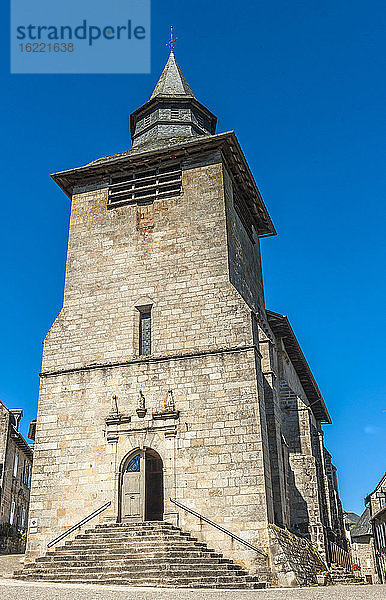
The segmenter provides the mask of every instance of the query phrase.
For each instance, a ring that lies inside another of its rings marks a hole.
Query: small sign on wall
[[[37,533],[37,528],[38,520],[35,518],[31,518],[30,520],[30,524],[29,533]]]

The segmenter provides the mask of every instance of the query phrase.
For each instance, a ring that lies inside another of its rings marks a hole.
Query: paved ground
[[[16,570],[20,570],[23,566],[24,558],[24,554],[16,554],[12,555],[0,555],[0,577],[4,577],[8,578],[12,577],[12,575]]]
[[[313,588],[245,591],[217,590],[199,590],[135,588],[120,586],[76,585],[45,583],[28,583],[12,580],[0,579],[0,600],[140,600],[279,600],[384,600],[386,596],[386,586],[377,585],[359,586],[335,586],[323,588]]]

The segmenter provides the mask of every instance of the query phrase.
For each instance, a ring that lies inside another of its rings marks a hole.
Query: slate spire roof
[[[170,98],[185,96],[184,97],[196,98],[187,82],[183,73],[176,60],[173,50],[171,50],[168,60],[151,96],[150,100],[157,97]]]
[[[134,149],[140,146],[144,149],[162,147],[195,137],[201,137],[215,134],[217,118],[203,105],[197,100],[176,60],[173,49],[171,49],[167,62],[149,100],[130,115],[130,130]]]

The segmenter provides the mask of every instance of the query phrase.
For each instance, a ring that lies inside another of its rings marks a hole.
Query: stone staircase
[[[337,585],[360,585],[365,583],[363,577],[356,577],[352,571],[348,571],[343,567],[332,564],[329,570],[330,576],[331,574],[332,584]]]
[[[22,571],[15,573],[14,578],[26,580],[55,581],[65,583],[121,584],[134,586],[213,588],[254,589],[266,587],[266,583],[259,581],[256,576],[251,576],[239,566],[224,557],[179,528],[165,522],[156,521],[126,524],[102,524],[86,531],[32,563],[26,565]]]

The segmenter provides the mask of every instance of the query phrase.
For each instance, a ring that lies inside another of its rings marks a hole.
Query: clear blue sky
[[[344,509],[362,511],[364,495],[373,489],[386,468],[386,404],[384,398],[385,331],[382,322],[384,287],[384,139],[385,76],[381,67],[385,52],[383,2],[374,0],[295,1],[273,0],[234,2],[223,0],[184,2],[173,0],[152,0],[152,73],[148,75],[105,76],[87,75],[41,76],[9,75],[7,3],[2,3],[1,101],[2,233],[0,240],[1,293],[0,298],[1,362],[0,399],[8,406],[24,408],[23,433],[36,413],[43,338],[61,308],[70,202],[49,178],[48,173],[83,164],[97,157],[129,149],[127,115],[147,100],[167,58],[168,27],[173,22],[178,37],[177,58],[197,98],[219,117],[218,131],[235,130],[279,234],[262,242],[267,307],[289,316],[332,415],[333,425],[325,427],[327,443],[338,469]]]

